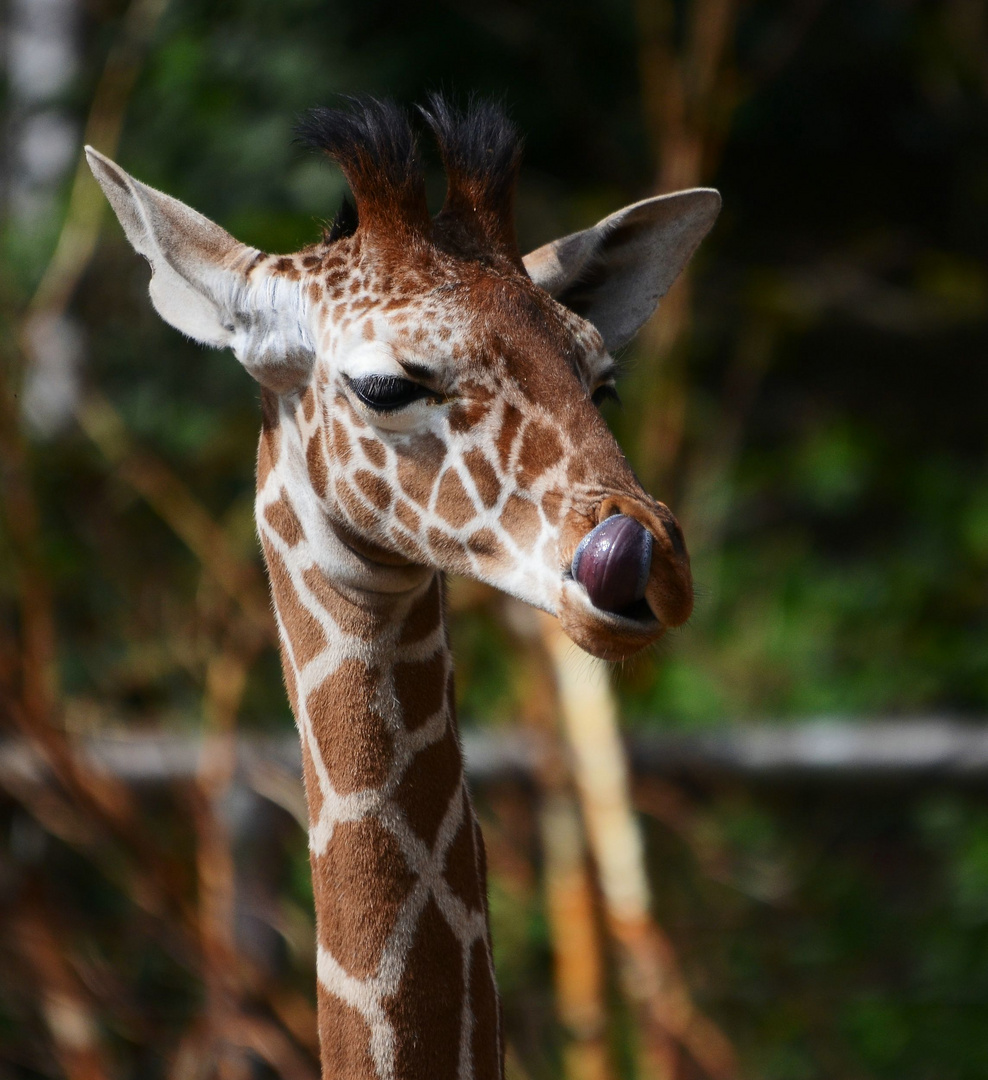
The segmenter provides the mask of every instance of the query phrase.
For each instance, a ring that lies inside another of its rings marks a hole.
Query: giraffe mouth
[[[576,644],[600,658],[613,661],[625,659],[658,640],[668,628],[684,623],[692,606],[692,589],[685,549],[680,552],[661,514],[623,513],[621,504],[603,505],[603,515],[596,526],[580,537],[569,565],[562,568],[563,583],[558,612],[564,630]]]
[[[625,630],[633,629],[653,632],[660,629],[664,629],[661,622],[652,610],[645,598],[641,598],[616,611],[609,611],[595,605],[591,602],[586,605],[588,612],[604,625]],[[574,580],[568,573],[567,580]]]
[[[660,626],[660,622],[651,609],[646,599],[643,597],[630,604],[619,612],[611,613],[624,622],[630,622],[645,626]]]
[[[563,587],[556,612],[564,631],[577,646],[605,661],[623,661],[657,641],[665,633],[666,627],[654,613],[646,600],[638,600],[619,611],[606,611],[593,605],[585,589],[569,574],[564,574]]]
[[[651,533],[635,519],[622,513],[608,517],[583,537],[574,553],[569,570],[571,577],[583,587],[595,609],[634,622],[657,621],[646,599],[654,545]]]
[[[596,605],[586,590],[576,578],[570,568],[566,568],[563,572],[564,585],[582,600],[582,607],[603,624],[625,629],[633,627],[644,629],[653,630],[662,626],[661,620],[654,613],[645,597],[638,598],[616,610],[609,610]]]

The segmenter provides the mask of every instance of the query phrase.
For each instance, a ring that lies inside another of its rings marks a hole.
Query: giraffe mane
[[[514,232],[514,194],[521,157],[522,140],[500,104],[473,98],[463,111],[456,108],[440,95],[434,93],[419,110],[435,137],[448,181],[446,198],[440,213],[430,222],[425,200],[425,184],[414,132],[405,111],[395,103],[366,96],[345,98],[346,108],[319,108],[309,111],[295,130],[302,143],[325,152],[340,166],[353,194],[355,206],[344,202],[324,238],[328,243],[353,234],[361,224],[372,229],[379,226],[392,232],[402,228],[425,234],[439,247],[461,257],[487,261],[492,257],[506,257],[520,269],[521,261]]]
[[[333,220],[323,231],[323,243],[331,244],[338,240],[351,236],[355,233],[359,223],[356,207],[348,196],[344,196]]]
[[[317,108],[309,111],[296,127],[296,136],[303,144],[326,152],[341,168],[353,194],[359,223],[369,228],[380,226],[392,232],[403,228],[425,234],[430,228],[430,219],[426,202],[424,177],[418,157],[416,138],[405,112],[395,102],[363,96],[344,98],[348,108]]]
[[[514,228],[514,195],[521,160],[522,140],[501,104],[472,98],[465,111],[456,110],[439,94],[430,95],[428,106],[419,108],[436,138],[447,175],[448,187],[445,203],[435,222],[437,238],[460,249],[491,249],[521,263]]]

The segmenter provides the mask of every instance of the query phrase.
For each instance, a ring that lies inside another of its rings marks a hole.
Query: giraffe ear
[[[301,384],[311,371],[314,351],[303,317],[301,288],[281,277],[265,276],[260,283],[252,281],[247,271],[261,253],[241,243],[215,223],[179,201],[136,180],[110,160],[87,145],[87,159],[134,249],[151,264],[150,298],[159,314],[172,326],[202,344],[220,348],[229,346],[254,378],[275,391],[284,392]]]
[[[719,193],[712,189],[698,188],[643,200],[620,210],[590,228],[546,244],[525,257],[524,264],[532,280],[559,301],[590,321],[599,329],[610,352],[629,342],[655,309],[714,222],[722,205]]]

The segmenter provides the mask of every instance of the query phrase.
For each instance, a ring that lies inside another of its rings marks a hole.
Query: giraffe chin
[[[563,630],[576,645],[597,658],[612,662],[625,660],[658,641],[667,629],[644,604],[642,614],[626,615],[607,612],[594,607],[584,589],[573,580],[565,580],[556,611]]]

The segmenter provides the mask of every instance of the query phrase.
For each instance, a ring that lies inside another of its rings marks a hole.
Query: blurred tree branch
[[[754,63],[743,73],[734,59],[733,43],[744,4],[739,0],[695,0],[681,9],[669,0],[636,0],[639,35],[639,70],[645,127],[655,166],[654,190],[659,193],[708,184],[718,165],[730,125],[739,105],[763,83],[775,77],[792,58],[822,8],[824,0],[792,0],[765,32]],[[691,393],[688,351],[692,322],[692,274],[688,266],[663,300],[659,312],[641,331],[637,348],[647,356],[648,389],[641,397],[639,424],[639,461],[647,489],[681,494],[689,485],[680,468],[685,449]],[[731,396],[733,372],[720,394],[726,422],[733,430],[740,415]]]
[[[83,141],[96,147],[110,157],[116,152],[131,94],[160,20],[167,7],[168,0],[131,0],[96,85],[84,130]],[[63,314],[95,250],[107,203],[92,177],[84,155],[80,155],[72,183],[65,220],[54,251],[29,305],[25,329],[29,341],[34,321]]]
[[[218,1049],[226,1041],[248,1048],[289,1077],[310,1078],[314,1071],[275,1024],[242,1014],[236,1004],[246,991],[264,999],[269,991],[236,953],[234,942],[232,853],[217,809],[230,781],[234,726],[250,664],[274,632],[265,588],[255,564],[237,555],[226,533],[184,484],[150,452],[136,450],[120,414],[94,391],[77,407],[78,422],[122,480],[139,493],[190,549],[226,597],[241,607],[244,620],[206,663],[204,708],[209,728],[193,803],[199,838],[199,911],[189,904],[182,875],[142,833],[131,795],[121,784],[86,767],[56,723],[55,624],[51,594],[43,563],[38,510],[30,477],[28,448],[14,404],[20,379],[14,352],[6,349],[0,398],[0,453],[6,526],[18,561],[21,604],[21,644],[11,650],[21,672],[18,700],[7,698],[7,712],[51,768],[59,787],[8,784],[8,789],[42,825],[93,859],[134,903],[155,915],[164,934],[190,971],[200,968],[208,989],[207,1025],[224,1076],[237,1060]],[[61,320],[95,252],[105,201],[80,157],[58,243],[23,317],[19,338],[27,364],[48,339],[42,329]],[[112,154],[118,143],[131,92],[167,0],[133,0],[125,13],[96,88],[85,127],[85,140]],[[69,985],[67,971],[50,960],[59,953],[46,926],[35,918],[24,938],[25,955],[52,993]],[[69,1047],[61,1057],[70,1080],[94,1080],[107,1073],[95,1049],[75,1052]],[[51,1028],[56,1047],[67,1045],[56,1028]],[[123,866],[112,848],[127,853]]]
[[[35,893],[29,903],[22,903],[12,915],[10,928],[12,940],[16,941],[39,1002],[51,1042],[51,1048],[68,1080],[107,1080],[115,1075],[104,1047],[91,996],[70,963],[71,953],[63,940],[59,940],[56,929],[61,923]]]

